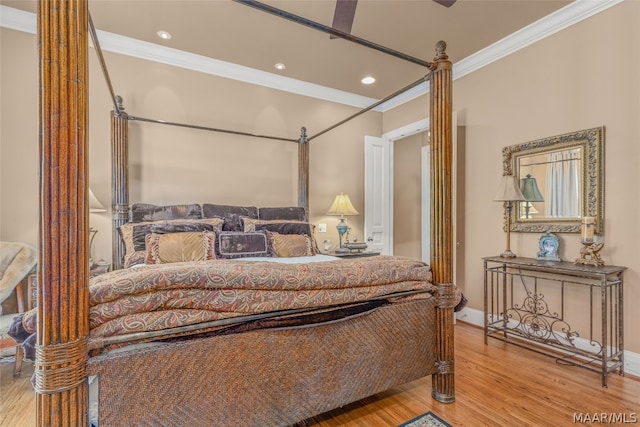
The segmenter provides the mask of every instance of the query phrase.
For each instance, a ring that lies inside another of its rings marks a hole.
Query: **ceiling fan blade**
[[[447,7],[447,8],[452,6],[456,1],[457,0],[432,0],[435,2],[443,6]]]
[[[343,32],[350,34],[355,14],[357,3],[358,0],[337,0],[335,9],[333,22],[332,27]],[[332,35],[331,34],[330,38],[338,38]]]

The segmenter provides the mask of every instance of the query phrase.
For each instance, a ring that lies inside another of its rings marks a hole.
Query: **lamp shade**
[[[89,212],[92,213],[104,212],[106,211],[105,207],[104,207],[93,193],[91,189],[89,187]]]
[[[327,214],[328,215],[338,215],[342,216],[349,215],[358,215],[359,213],[353,206],[348,195],[341,192],[340,194],[336,196]]]
[[[526,200],[530,202],[543,202],[544,198],[538,188],[536,179],[527,173],[526,178],[521,179],[520,188],[521,191]]]
[[[519,188],[516,177],[512,175],[503,175],[499,187],[498,191],[495,197],[494,196],[494,201],[526,201],[526,199]]]

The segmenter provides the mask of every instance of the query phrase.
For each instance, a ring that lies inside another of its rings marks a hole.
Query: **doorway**
[[[383,162],[388,162],[388,173],[390,178],[384,182],[387,187],[380,189],[372,185],[371,164],[370,149],[365,142],[365,236],[370,236],[369,218],[381,218],[381,214],[373,212],[373,205],[366,201],[374,199],[374,195],[386,194],[384,207],[375,207],[390,213],[386,214],[387,222],[376,230],[383,235],[382,239],[389,242],[389,254],[409,256],[430,263],[431,219],[430,204],[430,173],[429,119],[424,119],[386,133],[376,140],[386,141],[391,147],[389,155],[383,157]],[[458,202],[463,195],[460,191],[457,172],[453,174],[453,193],[452,203],[454,232],[454,280],[457,275],[458,253],[461,246],[458,233],[459,224],[457,214]],[[458,156],[458,136],[456,122],[456,113],[453,117],[453,134],[454,148],[453,157],[454,171],[458,170],[460,163]]]

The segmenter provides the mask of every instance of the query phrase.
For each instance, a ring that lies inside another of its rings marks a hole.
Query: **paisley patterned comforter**
[[[262,261],[218,260],[152,265],[112,272],[90,279],[90,341],[98,342],[107,337],[155,331],[246,315],[293,309],[318,308],[362,301],[402,291],[432,291],[430,267],[422,262],[402,257],[379,256],[372,257],[300,264],[281,264]],[[22,325],[26,332],[35,332],[37,311],[24,314]]]

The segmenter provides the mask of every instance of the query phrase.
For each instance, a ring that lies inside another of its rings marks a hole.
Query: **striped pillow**
[[[309,235],[303,234],[291,234],[287,235],[274,232],[268,232],[268,234],[273,252],[275,257],[290,257],[313,256],[315,253],[313,240]]]
[[[185,232],[165,234],[161,234],[151,233],[146,236],[146,251],[145,264],[158,264],[191,261],[199,261],[216,259],[214,247],[216,236],[215,232],[206,231],[204,232]]]

